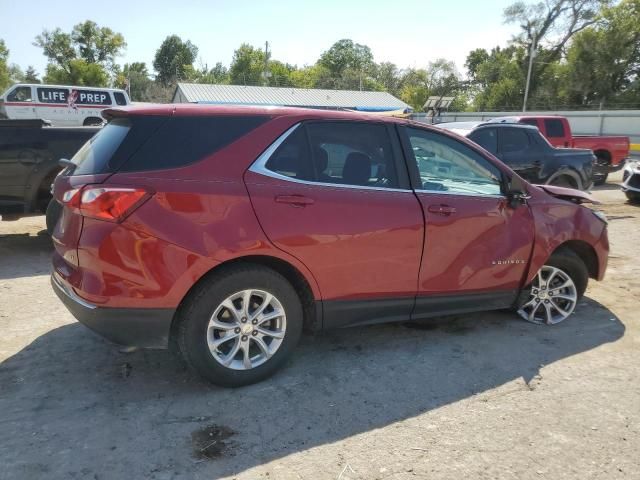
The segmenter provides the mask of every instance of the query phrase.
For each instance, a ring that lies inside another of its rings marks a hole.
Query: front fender
[[[590,209],[567,201],[552,201],[532,202],[531,207],[535,226],[534,245],[525,284],[529,284],[540,269],[551,255],[561,246],[567,242],[572,241],[584,242],[592,248],[597,258],[598,268],[598,279],[602,278],[607,265],[609,246],[606,233],[606,225],[593,214]]]

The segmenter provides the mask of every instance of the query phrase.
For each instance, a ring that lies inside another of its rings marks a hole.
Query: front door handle
[[[448,216],[452,214],[456,213],[456,208],[443,204],[439,204],[435,205],[430,205],[428,208],[428,212],[444,216]]]
[[[302,195],[277,195],[274,200],[278,203],[282,203],[289,204],[295,207],[304,207],[308,205],[312,205],[315,201],[313,199]]]

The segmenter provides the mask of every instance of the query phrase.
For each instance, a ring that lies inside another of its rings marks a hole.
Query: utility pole
[[[524,99],[523,106],[523,112],[526,112],[528,98],[531,78],[532,73],[533,61],[535,55],[536,41],[536,32],[534,31],[532,36],[532,40],[529,53],[529,63],[527,77],[526,82]]]
[[[269,69],[268,71],[269,53],[269,49],[268,51],[269,46],[269,42],[265,40],[265,50],[264,71],[263,75],[264,79],[264,85],[268,87],[268,77]]]

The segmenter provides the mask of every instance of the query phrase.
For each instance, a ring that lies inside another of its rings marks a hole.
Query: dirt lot
[[[640,207],[628,205],[616,184],[608,184],[595,193],[609,217],[612,249],[607,279],[602,283],[592,282],[574,316],[556,327],[535,327],[507,313],[465,315],[422,328],[394,325],[352,329],[305,337],[290,364],[272,380],[233,391],[210,386],[191,376],[166,352],[143,351],[126,354],[75,322],[48,286],[50,239],[41,233],[45,220],[39,216],[0,226],[0,478],[39,479],[211,478],[329,479],[490,478],[539,479],[640,478],[640,264],[637,259],[640,242]]]

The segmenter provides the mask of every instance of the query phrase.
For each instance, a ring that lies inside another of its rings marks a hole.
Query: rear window
[[[537,119],[533,118],[522,118],[519,123],[520,123],[537,127],[538,126],[538,122]]]
[[[78,166],[70,173],[74,175],[80,175],[104,173],[109,171],[108,166],[109,162],[131,129],[131,124],[128,119],[118,119],[111,122],[101,130],[87,142],[83,146],[74,156],[71,160]]]
[[[132,157],[128,159],[120,169],[122,171],[142,171],[175,168],[186,166],[202,159],[225,147],[267,121],[269,117],[263,116],[247,116],[185,117],[172,117],[157,129],[155,133]]]
[[[119,92],[114,92],[114,97],[117,105],[122,106],[127,105],[127,102],[125,97],[123,93]]]

